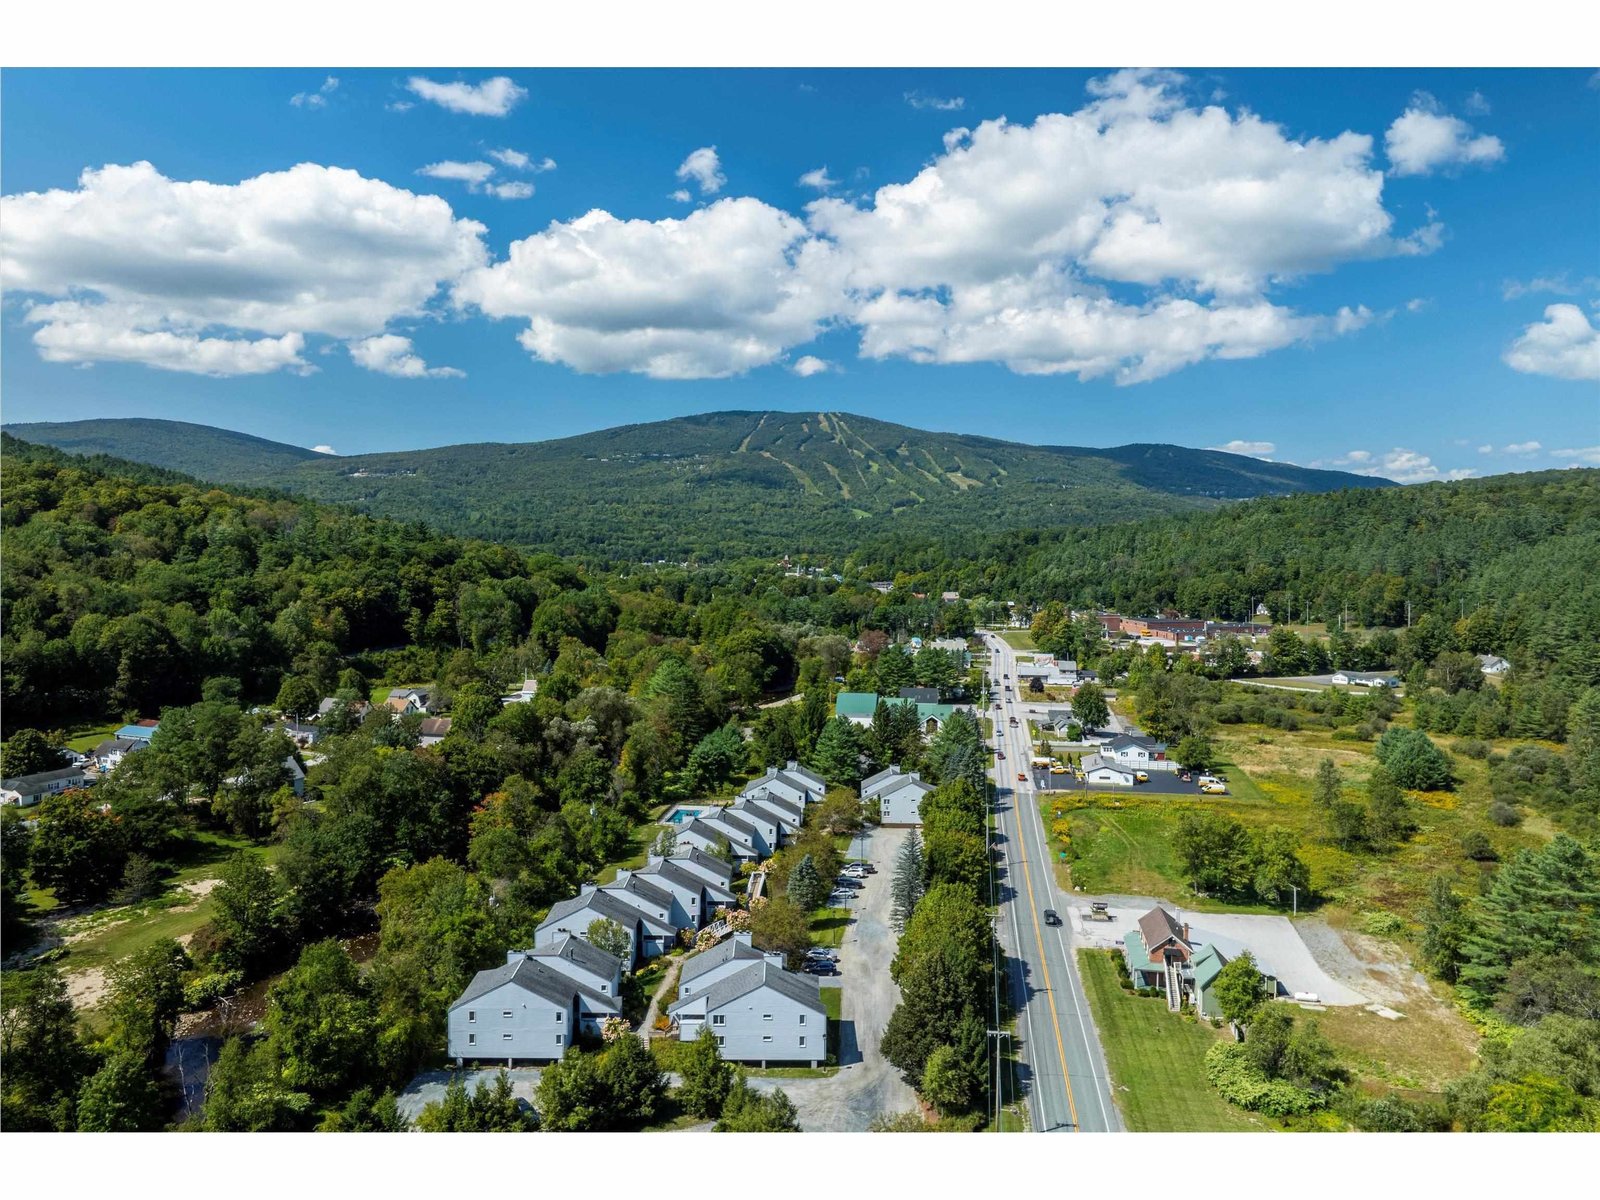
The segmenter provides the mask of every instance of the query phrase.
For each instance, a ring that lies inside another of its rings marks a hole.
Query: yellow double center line
[[[1023,862],[1027,883],[1029,900],[1039,953],[1039,964],[1044,976],[1044,983],[1063,1074],[1063,1080],[1070,1112],[1073,1131],[1080,1130],[1064,1047],[1064,1041],[1054,1000],[1044,942],[1037,909],[1030,864],[1031,855],[1027,851],[1024,840]],[[1024,797],[1020,787],[1012,791],[1018,802],[1014,807],[1014,815],[1018,825],[1017,833],[1022,836],[1020,804]]]

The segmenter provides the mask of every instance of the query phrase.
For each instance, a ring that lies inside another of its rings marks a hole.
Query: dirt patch
[[[71,946],[80,943],[90,938],[99,936],[107,931],[127,922],[131,918],[121,918],[96,924],[89,924],[73,933],[67,935],[62,939],[64,945]]]
[[[94,1008],[104,999],[108,988],[106,973],[96,967],[79,972],[70,974],[65,977],[68,996],[74,1007],[80,1010]]]
[[[1307,918],[1297,922],[1296,928],[1318,964],[1328,975],[1380,1003],[1404,1010],[1415,1003],[1438,1004],[1425,978],[1410,965],[1396,946],[1366,935],[1337,929],[1320,918]]]

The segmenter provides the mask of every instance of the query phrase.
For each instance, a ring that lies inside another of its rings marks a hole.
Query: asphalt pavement
[[[1022,715],[1026,705],[1004,689],[1007,682],[1015,689],[1015,652],[998,637],[988,639],[991,656],[990,671],[1003,707],[995,722],[997,743],[1008,757],[995,762],[1000,935],[1018,1013],[1018,1041],[1032,1129],[1039,1132],[1120,1130],[1104,1057],[1076,965],[1072,929],[1066,921],[1067,898],[1057,890],[1045,832],[1032,779],[1017,780],[1018,764],[1026,764],[1030,753],[1027,725],[1009,726],[1006,718]],[[1048,909],[1062,915],[1062,924],[1050,925],[1044,917]]]

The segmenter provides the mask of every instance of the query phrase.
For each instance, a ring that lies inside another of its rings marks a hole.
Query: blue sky
[[[473,441],[532,440],[718,408],[840,409],[921,426],[1066,445],[1174,441],[1416,480],[1600,462],[1600,153],[1600,94],[1589,72],[1561,70],[1182,71],[1182,75],[1073,70],[347,70],[7,71],[0,83],[6,242],[3,381],[5,421],[160,415],[348,453]]]

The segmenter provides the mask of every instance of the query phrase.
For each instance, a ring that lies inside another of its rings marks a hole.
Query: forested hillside
[[[100,452],[179,469],[218,483],[268,485],[453,532],[598,560],[729,560],[751,555],[847,554],[865,534],[922,535],[1100,523],[1217,506],[1225,500],[1293,492],[1388,486],[1381,480],[1175,446],[1133,445],[1107,449],[1026,445],[967,435],[940,433],[839,413],[725,412],[626,426],[548,442],[468,445],[334,458],[222,430],[149,420],[104,420],[15,426],[18,436],[81,453]]]
[[[1259,499],[1211,513],[1100,527],[942,538],[869,540],[849,563],[868,576],[897,577],[918,590],[951,589],[1035,602],[1053,599],[1144,615],[1168,607],[1194,616],[1245,618],[1257,603],[1266,602],[1276,620],[1343,622],[1353,628],[1402,627],[1409,623],[1436,641],[1457,640],[1463,650],[1504,655],[1523,673],[1550,671],[1589,684],[1600,682],[1600,470],[1567,470],[1390,489]]]

